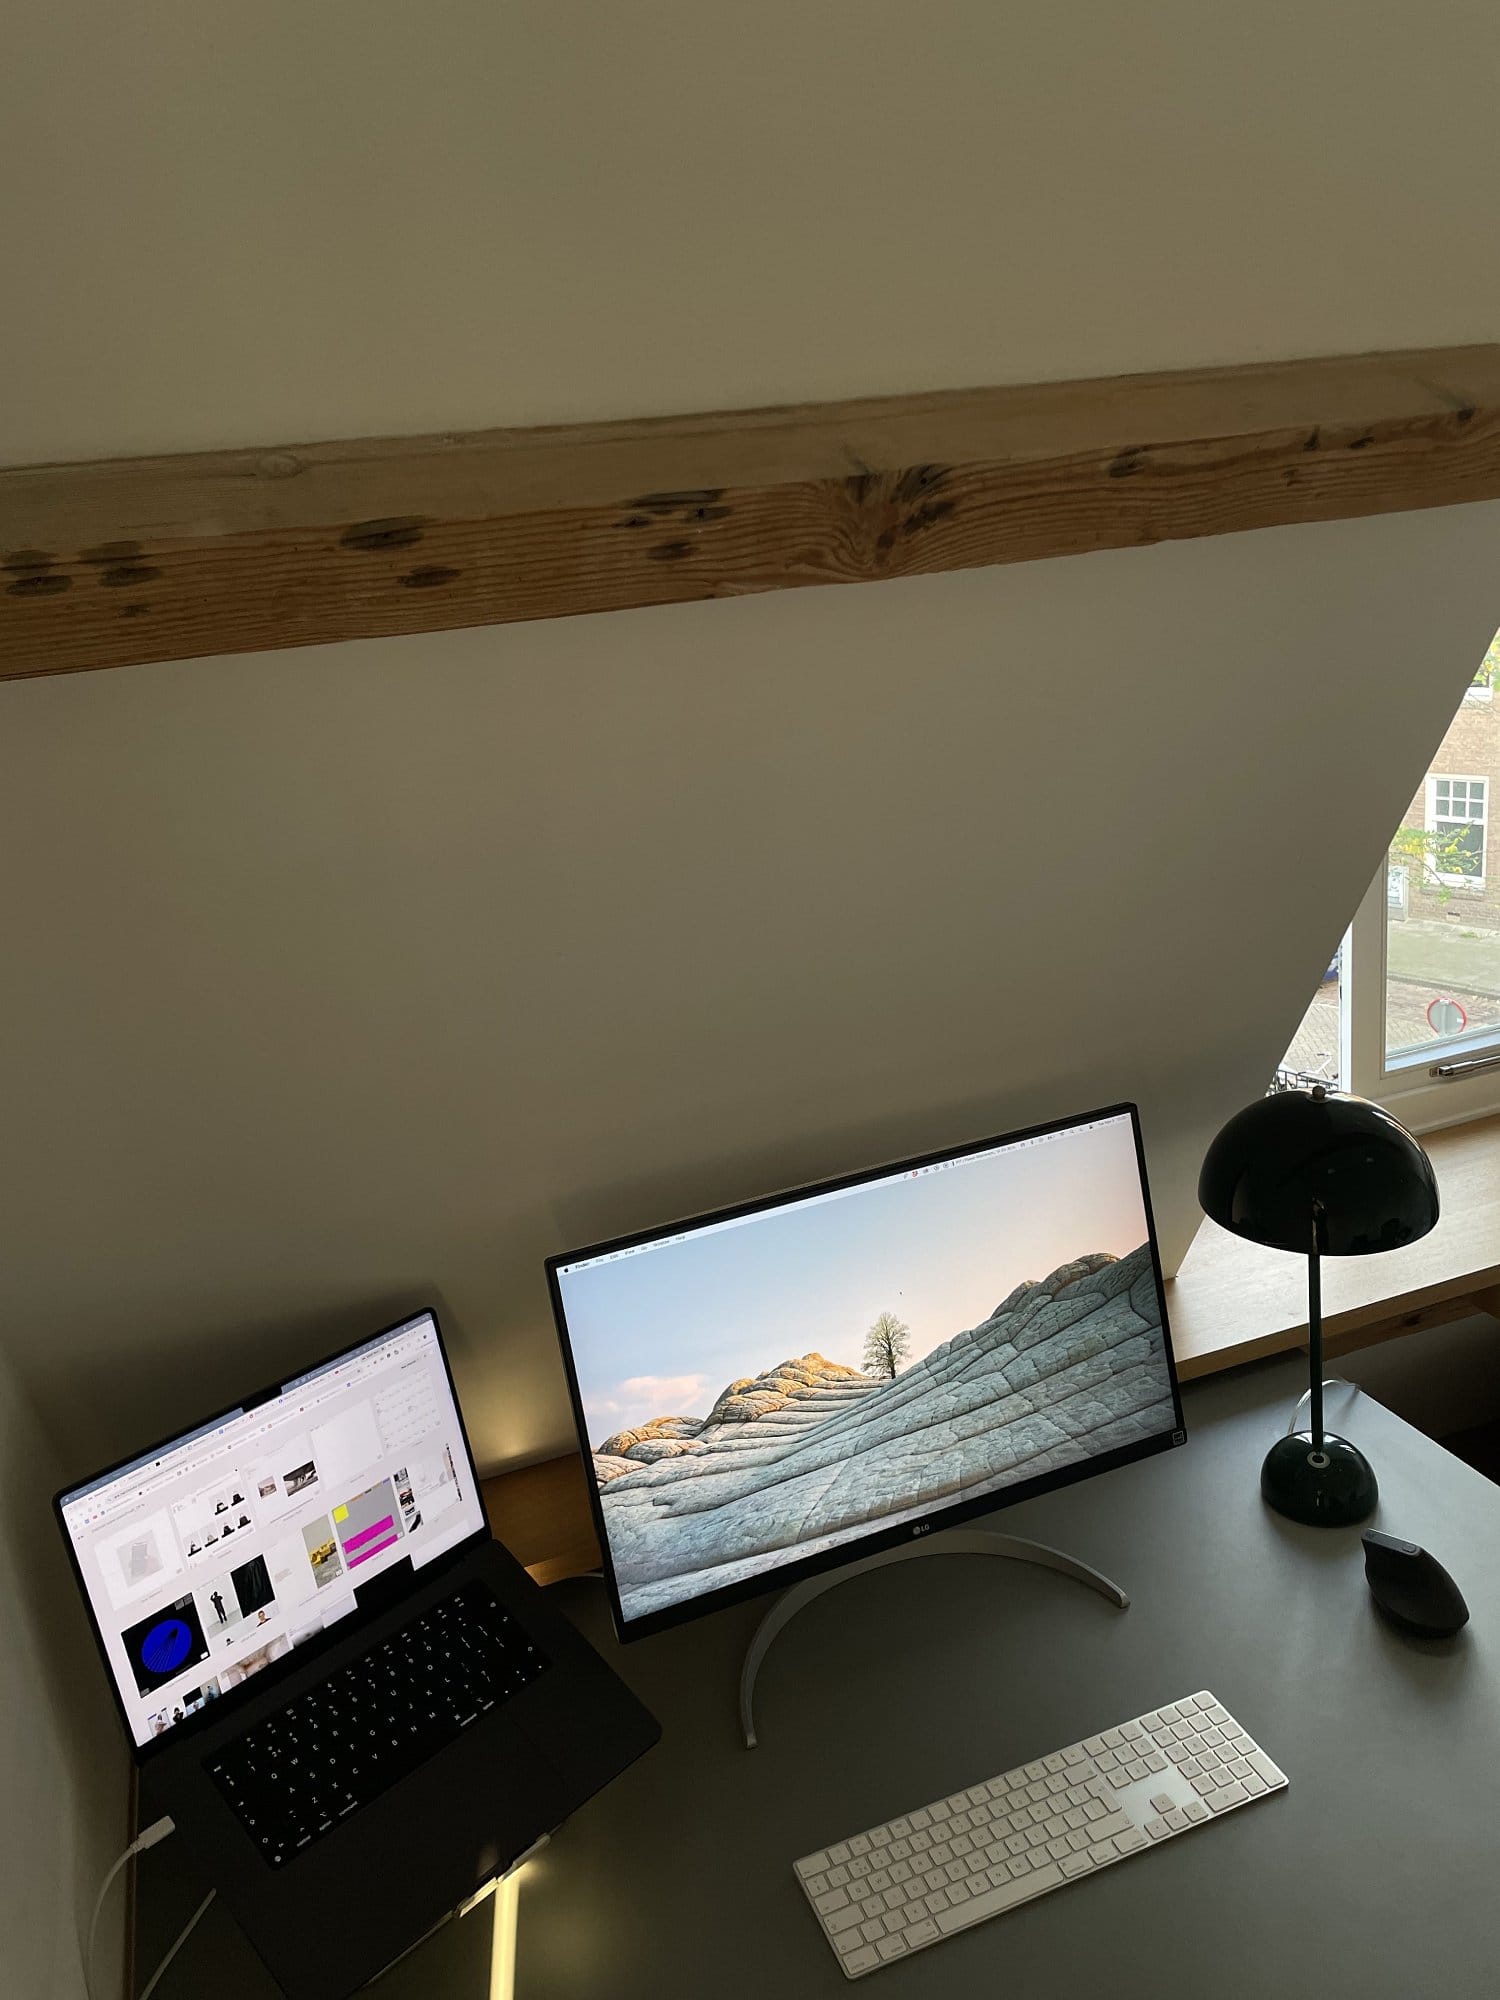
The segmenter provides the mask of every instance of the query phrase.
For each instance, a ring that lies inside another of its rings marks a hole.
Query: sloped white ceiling
[[[0,1168],[5,1327],[18,1366],[79,1464],[128,1447],[417,1300],[440,1300],[482,1460],[546,1453],[571,1439],[540,1266],[548,1251],[807,1179],[1126,1096],[1142,1101],[1164,1245],[1174,1262],[1192,1233],[1197,1160],[1220,1119],[1261,1088],[1500,616],[1500,506],[1474,506],[873,586],[14,684],[4,689],[0,766],[5,866]]]

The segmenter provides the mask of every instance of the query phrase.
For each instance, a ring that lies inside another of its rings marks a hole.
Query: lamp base
[[[1287,1518],[1312,1526],[1349,1526],[1364,1519],[1376,1508],[1379,1487],[1369,1462],[1355,1446],[1341,1437],[1325,1433],[1320,1452],[1310,1432],[1292,1434],[1277,1440],[1261,1465],[1261,1494],[1267,1504]]]

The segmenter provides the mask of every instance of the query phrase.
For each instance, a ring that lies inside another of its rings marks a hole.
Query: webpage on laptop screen
[[[435,1326],[425,1314],[285,1386],[272,1400],[241,1410],[64,1496],[61,1510],[134,1739],[140,1746],[160,1737],[355,1608],[355,1590],[403,1557],[420,1568],[484,1523]]]

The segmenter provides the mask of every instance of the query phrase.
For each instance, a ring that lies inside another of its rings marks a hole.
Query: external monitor
[[[405,1561],[417,1570],[485,1528],[482,1502],[436,1319],[424,1312],[56,1496],[55,1505],[126,1727],[138,1750],[149,1752],[232,1703],[245,1683],[356,1614],[367,1585]]]
[[[548,1261],[549,1280],[617,1631],[627,1640],[1086,1476],[1111,1470],[1185,1440],[1137,1114],[1129,1103],[855,1175],[568,1253]]]

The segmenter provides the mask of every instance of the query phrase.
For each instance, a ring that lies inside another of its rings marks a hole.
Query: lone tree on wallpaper
[[[907,1356],[910,1344],[908,1326],[889,1311],[883,1311],[868,1330],[865,1339],[863,1362],[867,1372],[879,1372],[893,1380]]]

